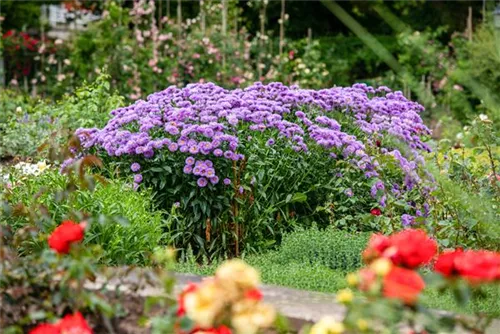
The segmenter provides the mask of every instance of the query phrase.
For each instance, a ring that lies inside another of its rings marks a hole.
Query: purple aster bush
[[[393,92],[387,89],[378,90],[363,84],[317,90],[288,87],[280,83],[263,84],[258,82],[244,89],[228,90],[211,83],[189,84],[183,88],[171,86],[131,105],[113,110],[109,121],[103,128],[79,129],[77,133],[83,148],[121,166],[132,162],[139,164],[144,185],[154,188],[159,205],[169,209],[177,201],[181,202],[183,222],[171,225],[179,238],[173,241],[179,249],[190,245],[205,252],[209,249],[215,254],[237,254],[246,247],[244,243],[263,244],[267,235],[279,236],[293,222],[314,222],[324,226],[352,216],[351,229],[357,229],[360,215],[369,216],[370,208],[381,207],[383,213],[393,210],[391,216],[400,217],[408,209],[391,206],[396,200],[416,201],[412,210],[422,209],[418,193],[426,177],[422,170],[423,153],[431,150],[425,141],[430,133],[419,115],[423,108],[420,104],[410,101],[400,92]],[[232,242],[221,242],[222,234],[228,234],[223,238]],[[236,187],[228,187],[233,181]]]

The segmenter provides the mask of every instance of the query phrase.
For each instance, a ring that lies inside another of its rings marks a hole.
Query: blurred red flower
[[[262,292],[258,289],[251,289],[245,293],[245,297],[248,299],[258,301],[262,300],[263,296]]]
[[[394,264],[413,269],[430,262],[437,252],[437,242],[428,236],[425,231],[416,229],[407,229],[391,236],[390,239],[391,247],[386,250],[386,251]]]
[[[49,237],[48,240],[49,247],[55,251],[60,254],[66,254],[69,252],[71,244],[82,240],[84,236],[85,223],[78,224],[72,221],[63,221],[61,225],[56,228]]]
[[[388,237],[383,235],[376,234],[371,237],[366,248],[363,253],[363,259],[368,263],[379,257],[384,257],[389,259],[396,265],[412,269],[416,268],[429,262],[435,255],[437,251],[437,245],[436,241],[430,238],[423,230],[413,229],[407,229]]]
[[[66,315],[57,325],[59,328],[61,334],[68,334],[72,333],[85,334],[92,334],[93,332],[80,312],[77,312],[73,315]]]
[[[76,313],[72,315],[70,314],[66,315],[62,320],[55,324],[51,324],[45,323],[39,325],[30,331],[29,334],[89,334],[93,334],[92,330],[80,312],[76,312]]]
[[[491,251],[479,250],[475,251],[471,250],[470,251],[466,251],[457,256],[454,260],[454,265],[459,275],[474,283],[487,282],[498,280],[500,280],[500,253],[496,253]]]
[[[60,332],[60,330],[56,325],[45,323],[37,326],[33,329],[29,331],[29,334],[59,334]]]
[[[378,208],[373,208],[372,210],[371,208],[370,214],[374,216],[380,216],[382,213],[380,209]]]
[[[458,250],[450,251],[446,251],[439,255],[437,260],[434,265],[434,270],[439,273],[447,277],[457,275],[458,272],[455,266],[455,259],[460,256],[464,252],[460,249]]]
[[[363,259],[368,263],[377,258],[381,257],[385,250],[391,245],[389,237],[381,234],[372,234],[369,241],[367,246],[363,253]]]
[[[185,307],[184,298],[186,294],[193,292],[197,289],[198,286],[194,283],[189,283],[180,294],[178,298],[178,308],[176,314],[179,318],[185,315]]]
[[[389,273],[384,277],[383,284],[383,295],[387,298],[391,298],[398,299],[409,305],[414,304],[420,293],[425,287],[425,283],[418,273],[412,270],[397,267],[393,267]]]

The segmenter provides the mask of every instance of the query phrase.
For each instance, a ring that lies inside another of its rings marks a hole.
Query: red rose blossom
[[[193,292],[198,288],[197,284],[193,283],[189,283],[183,290],[179,296],[178,299],[178,308],[176,314],[179,318],[180,317],[184,316],[186,312],[185,310],[185,306],[184,299],[186,294]]]
[[[446,251],[440,254],[434,265],[434,270],[439,273],[447,277],[453,276],[458,274],[455,264],[455,259],[460,256],[464,252],[460,249],[452,251]]]
[[[62,320],[55,324],[51,324],[45,323],[39,325],[30,331],[29,334],[93,334],[92,330],[80,312],[76,312],[76,313],[72,315],[70,314],[66,315]]]
[[[384,251],[391,245],[389,237],[381,234],[372,234],[369,241],[367,246],[363,253],[363,258],[368,264],[372,260],[381,257]]]
[[[391,236],[390,239],[391,246],[385,252],[394,264],[413,269],[430,262],[437,252],[437,242],[429,237],[427,235],[423,230],[413,229],[407,229]]]
[[[412,270],[397,267],[393,267],[389,273],[384,277],[383,284],[383,295],[388,298],[398,299],[409,305],[414,304],[420,293],[425,287],[425,283],[418,273]]]
[[[371,208],[370,214],[374,216],[380,216],[382,213],[380,209],[378,208],[373,208],[372,210]]]
[[[487,282],[498,280],[500,280],[500,253],[496,253],[491,251],[479,250],[478,251],[470,250],[464,252],[455,258],[454,263],[455,267],[459,274],[461,276],[474,283]]]
[[[78,224],[72,221],[63,221],[61,225],[56,228],[49,237],[48,240],[49,247],[55,251],[60,254],[68,254],[71,244],[82,240],[84,236],[85,223]]]
[[[222,325],[217,328],[203,329],[198,331],[193,332],[193,334],[201,333],[206,334],[230,334],[232,333],[230,329],[227,327],[223,325]]]
[[[245,294],[245,297],[248,299],[258,301],[262,300],[263,296],[262,292],[258,289],[250,289],[252,290],[248,290]]]
[[[57,325],[59,328],[61,334],[92,334],[93,332],[80,312],[77,312],[73,315],[66,315]]]
[[[37,326],[31,330],[30,329],[29,334],[60,334],[60,329],[55,325],[47,323],[44,323]]]

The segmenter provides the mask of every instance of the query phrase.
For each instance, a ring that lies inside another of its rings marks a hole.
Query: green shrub
[[[151,193],[147,190],[136,192],[128,185],[119,180],[112,180],[105,184],[97,184],[93,192],[78,189],[68,197],[62,195],[69,185],[67,175],[61,175],[57,170],[49,170],[36,177],[31,177],[19,181],[14,186],[11,193],[7,198],[11,206],[21,202],[24,206],[41,205],[40,218],[43,232],[49,232],[64,219],[81,219],[85,218],[76,216],[75,212],[80,211],[91,216],[100,216],[97,220],[91,222],[91,227],[85,239],[86,243],[99,245],[103,250],[103,256],[101,262],[109,265],[124,264],[144,264],[149,263],[149,256],[155,247],[164,242],[163,221],[161,212],[154,210],[151,200]],[[28,218],[21,216],[6,217],[6,223],[17,229],[29,223]],[[37,247],[45,247],[44,244]]]
[[[342,231],[332,228],[328,228],[324,230],[320,230],[315,228],[305,230],[301,230],[285,235],[283,239],[281,247],[277,253],[279,261],[285,263],[308,263],[312,265],[320,264],[332,269],[347,271],[352,271],[362,266],[361,252],[365,249],[369,237],[369,233],[359,233],[355,234]]]

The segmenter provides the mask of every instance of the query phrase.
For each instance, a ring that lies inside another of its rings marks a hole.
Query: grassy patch
[[[340,289],[347,287],[345,277],[348,272],[352,272],[361,267],[361,260],[360,255],[366,244],[367,235],[361,234],[350,234],[332,229],[322,231],[315,229],[294,232],[285,236],[281,247],[277,251],[246,257],[245,260],[260,271],[263,283],[299,289],[330,293],[335,293]],[[457,304],[450,293],[439,294],[436,290],[429,290],[421,297],[424,304],[431,308],[463,313],[483,312],[500,317],[500,292],[498,287],[488,287],[486,291],[487,298],[470,303],[465,309]],[[193,257],[188,255],[176,265],[176,271],[201,275],[213,275],[219,263],[217,262],[198,264]]]

